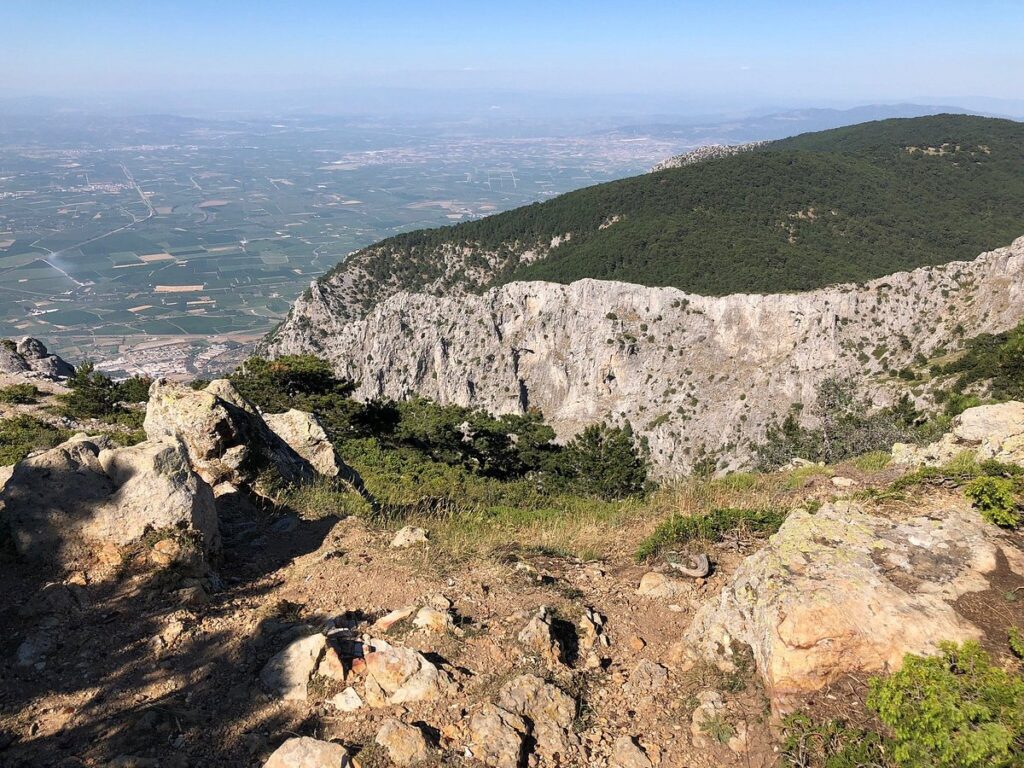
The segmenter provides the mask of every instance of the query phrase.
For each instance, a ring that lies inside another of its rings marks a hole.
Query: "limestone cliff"
[[[963,336],[1006,330],[1024,317],[1024,240],[980,256],[975,260],[899,273],[861,285],[845,284],[800,294],[701,296],[670,288],[649,288],[625,283],[583,280],[567,285],[538,282],[511,283],[484,293],[444,296],[398,291],[359,317],[338,310],[343,301],[330,286],[316,284],[266,346],[269,354],[316,353],[331,360],[339,373],[359,381],[358,397],[402,397],[416,393],[444,402],[481,407],[500,413],[539,407],[563,438],[603,418],[627,419],[649,440],[655,465],[662,475],[685,471],[704,450],[724,452],[738,467],[774,417],[785,413],[794,402],[812,402],[817,384],[827,376],[856,377],[881,405],[902,389],[891,373]]]

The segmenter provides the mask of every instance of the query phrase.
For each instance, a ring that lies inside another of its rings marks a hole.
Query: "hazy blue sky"
[[[356,85],[441,88],[538,90],[580,93],[670,92],[695,96],[720,96],[726,101],[849,102],[904,99],[923,100],[962,95],[1024,99],[1024,1],[864,0],[801,2],[794,0],[710,0],[703,2],[636,0],[522,0],[498,3],[481,0],[374,2],[195,0],[0,0],[0,95],[59,91],[220,89],[271,90],[334,88]]]

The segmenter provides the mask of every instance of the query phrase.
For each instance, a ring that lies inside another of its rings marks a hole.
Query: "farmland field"
[[[193,374],[225,366],[284,316],[296,294],[352,251],[396,232],[471,219],[598,182],[639,172],[682,147],[667,140],[627,141],[606,135],[546,137],[489,136],[452,126],[397,126],[349,120],[310,118],[260,122],[209,122],[179,118],[99,121],[85,117],[36,126],[0,123],[0,336],[34,335],[70,358],[107,360],[114,370]]]

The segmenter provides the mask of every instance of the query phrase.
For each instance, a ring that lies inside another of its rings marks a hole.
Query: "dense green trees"
[[[756,151],[582,189],[548,201],[454,226],[402,234],[371,248],[363,266],[380,281],[391,280],[413,290],[442,275],[440,254],[446,247],[465,246],[496,254],[497,276],[470,289],[526,278],[567,282],[587,277],[678,288],[705,294],[804,290],[838,282],[860,281],[919,266],[972,258],[982,251],[1006,244],[1024,232],[1024,124],[955,114],[912,119],[881,121],[769,143]],[[520,265],[520,252],[572,233],[544,259]]]
[[[431,462],[496,480],[534,479],[539,487],[551,490],[570,491],[612,500],[644,493],[648,470],[646,450],[628,425],[617,427],[603,424],[590,427],[565,447],[556,444],[554,431],[539,412],[495,416],[482,410],[436,403],[425,398],[361,403],[351,398],[354,383],[337,379],[326,362],[312,356],[285,356],[272,361],[252,357],[230,377],[241,393],[267,413],[297,408],[315,413],[342,455],[355,462],[371,461],[392,466],[397,459],[406,473],[436,476],[428,466]]]

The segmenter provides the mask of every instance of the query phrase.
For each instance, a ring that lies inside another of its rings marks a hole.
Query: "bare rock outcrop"
[[[892,447],[893,463],[907,465],[940,465],[948,462],[965,452],[973,454],[978,461],[992,459],[1024,466],[1024,402],[1011,401],[1005,403],[975,407],[966,410],[953,420],[951,430],[938,441],[923,447],[898,443]]]
[[[440,402],[483,408],[495,413],[518,413],[538,407],[563,439],[602,419],[628,419],[649,444],[656,473],[673,476],[688,470],[705,449],[735,444],[729,467],[742,466],[768,427],[797,403],[813,403],[818,385],[828,377],[855,377],[879,406],[891,403],[906,390],[885,371],[900,370],[960,337],[1007,330],[1024,318],[1024,238],[976,259],[898,273],[863,284],[838,285],[799,294],[700,296],[677,290],[586,279],[567,285],[539,282],[515,282],[477,294],[403,293],[383,288],[364,311],[348,297],[345,271],[318,285],[297,303],[288,321],[265,343],[269,354],[313,353],[330,359],[339,375],[360,382],[357,398],[425,396]]]
[[[181,441],[187,448],[192,464],[198,473],[213,487],[225,482],[235,486],[252,486],[262,471],[272,470],[285,482],[309,481],[315,474],[313,466],[270,428],[256,408],[246,401],[227,380],[215,380],[204,390],[197,390],[159,379],[151,387],[144,427],[151,440],[172,437]]]
[[[18,374],[56,381],[67,379],[75,374],[75,368],[59,356],[50,354],[42,342],[32,337],[24,337],[16,344],[8,340],[0,340],[0,373]]]
[[[336,477],[339,473],[338,458],[322,426],[313,414],[292,409],[282,413],[262,415],[269,428],[306,461],[320,474],[329,477]]]
[[[748,645],[775,706],[783,712],[793,698],[819,689],[848,673],[885,673],[897,669],[906,653],[926,654],[935,651],[940,640],[960,641],[979,638],[981,630],[956,612],[953,603],[964,594],[988,588],[987,574],[994,572],[1001,547],[1014,548],[965,503],[938,512],[902,520],[870,514],[853,503],[835,503],[813,514],[803,510],[794,511],[764,548],[745,560],[719,598],[701,607],[686,635],[689,642],[701,653],[725,668],[732,665],[737,644]],[[1005,551],[1009,562],[1021,562],[1019,551]]]
[[[4,520],[8,523],[18,553],[31,560],[65,562],[89,556],[105,545],[129,545],[151,530],[170,530],[194,536],[206,554],[219,547],[218,521],[211,489],[191,468],[185,447],[173,440],[148,441],[131,447],[107,448],[104,440],[79,435],[56,447],[30,456],[17,464],[0,494]]]

